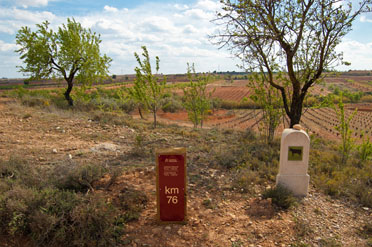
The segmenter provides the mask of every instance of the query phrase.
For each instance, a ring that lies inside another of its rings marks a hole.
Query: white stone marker
[[[276,184],[281,185],[286,188],[290,190],[294,195],[299,196],[306,196],[308,192],[308,189],[310,177],[307,173],[308,167],[309,155],[310,143],[310,139],[307,133],[296,126],[295,125],[296,129],[284,129],[281,140],[281,142],[279,172],[276,178]]]

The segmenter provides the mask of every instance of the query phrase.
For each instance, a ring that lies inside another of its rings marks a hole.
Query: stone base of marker
[[[307,173],[308,167],[310,144],[310,139],[306,132],[297,126],[295,126],[299,128],[293,129],[286,129],[283,131],[281,140],[280,157],[279,172],[276,178],[276,184],[284,187],[291,191],[295,196],[307,196],[310,177]]]
[[[290,190],[295,196],[306,197],[308,192],[310,177],[308,174],[304,175],[282,175],[278,174],[276,178],[276,184],[284,187]]]

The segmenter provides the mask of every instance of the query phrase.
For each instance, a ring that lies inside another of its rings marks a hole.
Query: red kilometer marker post
[[[186,179],[186,148],[172,148],[170,149],[166,149],[156,150],[156,162],[157,182],[156,180],[157,188],[157,214],[158,220],[162,223],[184,223],[186,220],[186,212],[187,214],[186,205],[187,200]]]

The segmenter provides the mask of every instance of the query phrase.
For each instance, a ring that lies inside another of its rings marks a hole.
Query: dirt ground
[[[261,188],[254,187],[257,196],[252,197],[235,190],[227,189],[230,178],[221,171],[203,166],[195,162],[187,168],[190,174],[201,176],[214,181],[210,186],[201,186],[199,182],[189,178],[187,208],[188,212],[186,224],[162,225],[156,221],[155,163],[146,159],[134,159],[124,163],[129,168],[105,191],[95,191],[112,197],[129,183],[147,195],[149,201],[139,220],[128,224],[124,238],[128,240],[128,246],[172,246],[176,247],[185,246],[229,246],[233,247],[246,246],[367,246],[366,240],[357,233],[365,223],[372,220],[372,209],[364,208],[331,198],[320,193],[311,187],[308,197],[302,199],[297,207],[284,211],[276,210],[269,200],[265,200],[260,197]],[[81,162],[109,162],[113,160],[123,160],[133,148],[138,131],[128,126],[98,123],[87,116],[70,112],[54,110],[50,111],[22,106],[10,99],[0,97],[0,157],[4,160],[17,156],[25,159],[35,165],[49,165],[62,160],[70,159]],[[159,145],[169,142],[181,144],[186,140],[152,130],[150,134],[159,137]],[[341,245],[331,245],[337,242]]]

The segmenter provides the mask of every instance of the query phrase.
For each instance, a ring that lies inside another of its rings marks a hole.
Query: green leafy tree
[[[166,92],[165,90],[166,80],[165,76],[162,81],[155,75],[152,72],[149,54],[146,46],[142,46],[143,51],[142,56],[144,57],[142,61],[140,57],[136,52],[134,54],[139,65],[140,66],[135,68],[136,76],[133,88],[129,90],[130,94],[138,103],[142,104],[145,109],[149,109],[153,114],[154,124],[154,128],[158,127],[157,126],[157,112],[161,104],[161,100]],[[160,59],[156,55],[156,74],[158,74],[159,69],[159,65]]]
[[[37,31],[33,32],[29,27],[22,27],[18,32],[16,36],[16,44],[21,47],[17,51],[26,66],[20,67],[20,71],[26,74],[32,79],[46,79],[50,78],[63,77],[67,84],[67,89],[64,94],[65,98],[72,107],[74,101],[70,96],[74,83],[87,84],[100,80],[108,76],[108,70],[111,59],[105,55],[101,56],[99,46],[101,42],[100,36],[88,29],[83,28],[81,24],[72,19],[67,19],[67,24],[63,24],[56,32],[49,28],[50,23],[46,21],[41,24],[37,24]]]
[[[207,115],[211,107],[211,96],[213,92],[207,92],[207,83],[211,80],[210,75],[199,75],[195,73],[194,65],[191,66],[187,63],[187,74],[189,81],[188,86],[183,89],[184,95],[183,101],[184,106],[188,113],[188,118],[193,122],[195,129],[200,124],[201,129],[203,126],[203,122]]]
[[[279,92],[270,86],[267,82],[266,73],[252,73],[250,76],[250,82],[248,86],[254,93],[251,95],[251,99],[260,106],[260,108],[262,111],[262,121],[260,121],[261,126],[261,130],[266,138],[266,143],[272,143],[274,138],[276,129],[279,125],[281,118],[284,117],[283,106],[280,96]]]
[[[341,144],[340,149],[342,157],[341,163],[344,165],[346,164],[351,152],[354,147],[354,140],[352,137],[353,132],[350,127],[350,123],[357,112],[357,109],[351,114],[348,116],[346,115],[343,100],[343,96],[342,91],[339,98],[339,103],[334,108],[340,122],[341,123],[334,128],[340,133],[342,143]]]
[[[336,48],[342,38],[351,30],[353,21],[364,11],[370,11],[371,0],[361,0],[353,5],[351,0],[344,1],[336,0],[306,0],[302,1],[284,0],[221,0],[224,9],[217,15],[216,23],[222,26],[219,33],[211,37],[221,46],[228,46],[244,63],[249,71],[260,71],[262,67],[267,75],[268,83],[279,91],[282,97],[284,109],[290,120],[290,127],[299,123],[302,113],[304,100],[310,87],[321,80],[324,71],[329,70],[342,61],[342,53],[337,53]],[[282,80],[276,80],[274,75],[280,75]],[[288,82],[290,86],[290,91],[285,86]]]
[[[127,92],[130,99],[132,99],[136,106],[140,115],[141,119],[145,119],[144,118],[143,110],[145,113],[147,110],[145,102],[145,99],[147,91],[146,86],[148,86],[142,82],[144,81],[139,80],[136,78],[134,82],[134,83],[133,87],[128,88],[127,87],[125,91]],[[121,98],[122,100],[126,100],[125,98]]]

